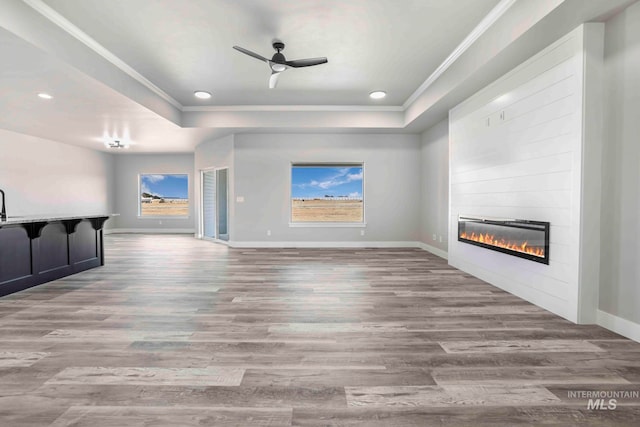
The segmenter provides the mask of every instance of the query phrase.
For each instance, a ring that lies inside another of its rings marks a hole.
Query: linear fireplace
[[[458,216],[458,241],[467,243],[545,264],[549,264],[549,235],[550,223],[537,221],[506,219],[493,219],[464,216]]]

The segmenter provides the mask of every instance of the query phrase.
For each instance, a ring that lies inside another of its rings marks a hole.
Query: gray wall
[[[0,188],[6,192],[7,213],[14,216],[48,214],[82,214],[113,213],[115,209],[114,198],[114,157],[110,154],[73,146],[0,129]],[[113,228],[113,219],[106,222],[105,228]]]
[[[231,240],[235,242],[252,242],[271,241],[275,242],[402,241],[419,241],[420,181],[420,139],[419,135],[377,134],[368,135],[344,134],[241,134],[235,136],[234,169],[235,193],[232,197],[244,197],[244,203],[235,203]],[[289,227],[290,211],[290,166],[292,162],[361,162],[365,162],[365,214],[366,228],[306,228]],[[267,236],[267,230],[271,230],[271,236]]]
[[[228,180],[229,186],[229,222],[228,224],[230,237],[233,235],[235,205],[234,201],[234,181],[233,177],[234,161],[234,135],[230,135],[216,140],[201,143],[196,148],[194,161],[196,178],[194,181],[195,206],[197,234],[201,237],[203,233],[200,222],[201,208],[200,210],[201,198],[201,191],[200,172],[203,170],[210,170],[218,168],[229,168]]]
[[[449,186],[449,139],[448,118],[443,120],[424,132],[421,136],[421,198],[420,215],[421,221],[420,232],[420,241],[426,244],[446,252],[448,248]]]
[[[194,154],[127,154],[125,155],[117,155],[115,161],[116,185],[116,210],[120,215],[115,222],[118,229],[125,231],[141,231],[146,230],[193,233],[195,229],[194,210]],[[167,173],[183,173],[189,175],[189,217],[172,219],[162,218],[138,218],[138,211],[139,196],[138,191],[138,174]]]
[[[601,310],[636,323],[640,323],[640,196],[640,96],[640,3],[635,3],[623,12],[607,22],[605,28],[605,112],[604,131],[601,240],[602,244],[600,301],[599,306]]]

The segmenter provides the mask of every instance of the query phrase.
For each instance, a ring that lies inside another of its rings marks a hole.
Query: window
[[[364,223],[363,173],[365,169],[363,163],[340,164],[292,164],[291,173],[291,224],[325,224],[329,223],[360,224]]]
[[[189,211],[188,186],[188,174],[141,174],[139,177],[139,192],[140,196],[139,205],[139,217],[188,217]]]

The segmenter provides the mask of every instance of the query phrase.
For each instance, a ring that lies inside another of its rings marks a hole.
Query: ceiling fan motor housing
[[[274,62],[284,64],[286,60],[284,55],[282,53],[278,52],[273,55],[272,60]]]

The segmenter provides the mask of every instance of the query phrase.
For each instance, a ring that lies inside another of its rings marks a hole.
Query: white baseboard
[[[637,342],[640,342],[640,324],[639,324],[611,314],[601,310],[597,310],[597,324],[619,334],[624,336]]]
[[[105,234],[123,234],[127,233],[140,234],[190,234],[194,236],[195,230],[186,228],[185,229],[175,228],[158,228],[160,229],[152,228],[113,228],[115,229],[105,230]]]
[[[418,247],[433,254],[442,258],[446,260],[448,259],[448,253],[445,251],[427,244],[422,242],[417,242]]]
[[[413,248],[418,247],[417,242],[411,241],[330,241],[325,242],[321,241],[257,241],[228,241],[230,247],[237,248]]]
[[[114,229],[104,230],[104,234],[122,234],[126,233],[149,234],[191,234],[196,238],[224,244],[234,248],[420,248],[444,259],[448,258],[447,252],[421,242],[413,241],[303,241],[220,241],[215,239],[211,239],[198,234],[192,229],[128,229],[116,228]]]

